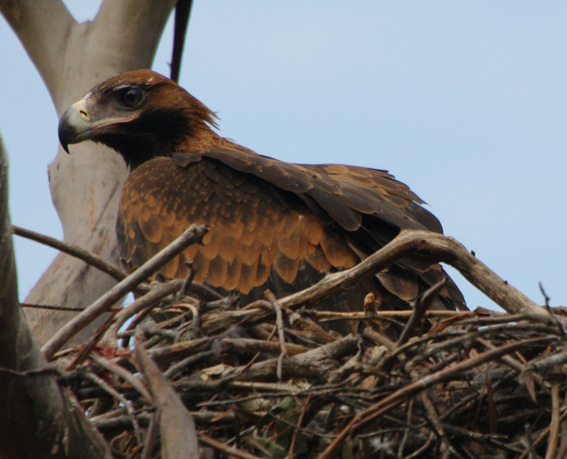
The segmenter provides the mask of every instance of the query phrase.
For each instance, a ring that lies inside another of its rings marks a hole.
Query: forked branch
[[[418,256],[431,262],[444,262],[456,268],[469,282],[480,290],[496,303],[509,313],[530,313],[542,315],[546,314],[544,310],[496,274],[474,256],[466,250],[464,246],[452,238],[441,234],[426,231],[410,230],[403,230],[394,240],[361,262],[353,268],[328,275],[316,284],[302,291],[288,296],[279,300],[280,307],[291,307],[307,303],[313,303],[332,296],[342,289],[349,287],[374,274],[386,268],[401,258]]]

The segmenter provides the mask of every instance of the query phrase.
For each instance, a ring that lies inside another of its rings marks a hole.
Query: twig
[[[66,370],[70,371],[85,361],[85,360],[98,343],[102,337],[106,329],[109,327],[113,320],[113,314],[111,314],[99,328],[95,332],[89,340],[81,347],[79,351],[71,362],[66,368]]]
[[[550,308],[550,298],[547,294],[541,282],[539,282],[538,285],[539,285],[539,289],[542,294],[544,298],[546,308],[549,310]]]
[[[282,381],[283,365],[283,361],[288,355],[285,341],[284,326],[283,316],[281,308],[273,293],[267,290],[265,293],[266,298],[272,305],[276,313],[276,325],[278,333],[278,337],[280,345],[280,354],[278,358],[277,370],[277,374],[278,380]]]
[[[120,282],[74,318],[66,324],[46,343],[42,349],[47,360],[51,359],[56,351],[61,348],[64,344],[83,328],[107,310],[123,296],[176,256],[183,250],[190,245],[200,240],[207,231],[206,227],[193,225],[164,249],[150,259],[134,272]]]
[[[255,455],[237,449],[224,443],[218,441],[201,433],[198,435],[199,441],[217,450],[225,453],[228,455],[243,459],[262,459]]]
[[[189,292],[206,301],[207,301],[207,304],[212,303],[216,301],[220,302],[222,301],[226,301],[226,298],[211,288],[203,284],[197,283],[193,279],[189,287]]]
[[[39,368],[37,369],[20,371],[9,368],[0,367],[0,374],[7,374],[11,376],[21,378],[23,379],[32,377],[47,376],[61,376],[61,371],[57,367],[50,365],[43,368]]]
[[[551,426],[548,426],[542,430],[538,436],[535,441],[531,442],[529,436],[527,439],[529,443],[528,444],[529,448],[535,448],[540,444],[545,441],[545,440],[549,435],[550,430]],[[530,456],[533,450],[524,450],[522,454],[517,459],[524,459],[527,457],[535,457],[535,455]],[[565,421],[567,418],[567,410],[564,406],[561,410],[561,415],[559,421],[560,423]]]
[[[232,398],[228,400],[224,400],[204,402],[199,403],[197,406],[202,407],[217,406],[229,406],[259,399],[280,399],[284,397],[290,397],[323,396],[343,394],[352,395],[359,395],[364,391],[358,388],[349,390],[345,384],[337,384],[320,386],[316,386],[306,389],[300,389],[296,387],[284,388],[276,388],[270,389],[257,382],[250,382],[252,389],[258,388],[261,390],[278,390],[278,392],[270,393],[261,393],[240,398]],[[245,382],[237,381],[232,381],[226,386],[239,389],[244,387]],[[283,383],[274,383],[276,384],[281,386]],[[319,434],[321,437],[326,435]]]
[[[100,387],[118,401],[126,410],[128,414],[134,429],[134,434],[136,441],[138,445],[142,445],[143,443],[139,425],[132,407],[132,404],[125,398],[114,388],[93,373],[89,372],[85,372],[84,377],[94,383]]]
[[[214,351],[209,351],[205,351],[198,354],[187,357],[176,363],[168,368],[164,375],[168,380],[174,379],[177,375],[180,372],[188,366],[215,355],[217,353]]]
[[[534,359],[528,363],[525,367],[525,371],[527,374],[536,373],[544,374],[552,368],[557,367],[567,362],[567,349],[557,353],[547,356],[541,357]]]
[[[414,356],[413,361],[422,360],[430,357],[444,350],[449,350],[450,348],[466,346],[466,342],[470,342],[480,336],[488,336],[495,335],[499,333],[506,333],[510,331],[510,325],[506,324],[481,329],[442,335],[438,334],[426,335],[416,338],[393,351],[389,358],[395,358],[399,353],[406,352],[409,348],[421,345],[427,342],[431,342],[420,355]],[[514,332],[521,332],[530,331],[534,333],[553,335],[556,329],[549,327],[542,327],[530,324],[526,325],[518,324],[513,326]],[[442,339],[441,343],[436,343]]]
[[[408,407],[406,415],[406,426],[403,431],[404,432],[401,440],[397,448],[397,453],[398,457],[404,457],[405,446],[407,442],[410,435],[410,428],[412,424],[412,416],[414,404],[414,399],[410,399],[408,402]]]
[[[172,361],[207,350],[210,346],[214,338],[210,337],[205,337],[203,338],[199,338],[187,341],[183,341],[148,350],[152,359],[161,364],[165,362]]]
[[[420,447],[412,453],[403,457],[406,459],[410,459],[422,457],[423,453],[428,449],[433,442],[435,435],[432,431],[426,442]]]
[[[94,362],[104,369],[115,374],[131,385],[145,398],[148,403],[153,404],[153,398],[145,387],[137,377],[121,366],[100,356],[93,352],[90,352],[90,357]]]
[[[296,426],[294,428],[292,437],[290,443],[288,455],[288,459],[293,459],[294,455],[295,444],[297,439],[297,436],[301,430],[301,426],[306,411],[309,403],[310,398],[309,396],[303,405],[301,409],[300,414],[298,418]]]
[[[123,270],[113,264],[108,262],[99,256],[80,247],[33,231],[28,229],[25,229],[12,224],[12,231],[15,235],[29,239],[51,247],[74,257],[82,260],[119,281],[125,278],[127,275]]]
[[[515,448],[504,442],[510,438],[506,435],[484,434],[485,433],[474,432],[448,424],[444,424],[444,427],[447,433],[453,437],[457,437],[464,438],[473,442],[478,443],[486,442],[490,444],[496,445],[508,452],[517,454],[521,453],[524,449]]]
[[[451,444],[447,436],[437,413],[427,393],[424,392],[419,395],[424,405],[430,421],[434,428],[437,434],[441,439],[442,446],[441,450],[444,457],[461,457],[455,450]]]
[[[304,346],[297,344],[285,342],[283,344],[280,342],[252,339],[248,338],[232,338],[224,337],[219,340],[224,350],[224,348],[241,352],[260,352],[273,354],[285,352],[285,356],[300,354],[309,351],[310,349]]]
[[[94,416],[89,419],[94,426],[101,431],[118,429],[123,428],[127,428],[131,426],[131,422],[127,416],[119,414],[109,415],[109,412],[99,416]],[[236,416],[232,413],[224,411],[223,412],[201,411],[191,413],[199,425],[212,425],[221,421],[231,424],[237,424]],[[145,427],[150,425],[154,413],[142,412],[136,415],[139,425]],[[121,408],[113,411],[113,413],[118,413],[125,410]]]
[[[326,380],[330,372],[338,367],[338,362],[341,357],[356,352],[358,341],[356,337],[352,336],[347,336],[333,342],[307,352],[289,357],[284,360],[282,368],[284,374]],[[271,359],[263,362],[256,363],[241,375],[239,379],[252,380],[258,379],[272,374],[276,371],[278,359]]]
[[[295,385],[290,381],[286,383],[276,382],[277,383],[266,382],[244,381],[234,381],[230,383],[230,387],[258,392],[264,391],[285,394],[282,396],[293,396],[306,395],[302,391],[302,387]],[[324,388],[328,386],[313,386],[308,390],[315,390]]]
[[[525,372],[525,366],[523,365],[512,357],[508,355],[504,355],[500,359],[519,373]],[[488,349],[493,350],[498,349],[493,344],[484,338],[479,337],[475,339],[477,341]]]
[[[387,318],[396,319],[407,319],[413,314],[413,310],[383,310],[375,311],[371,314],[368,314],[363,311],[355,311],[349,312],[321,310],[315,310],[313,311],[307,311],[306,315],[320,319],[361,320],[374,320]],[[469,317],[479,319],[479,313],[474,311],[461,311],[439,310],[428,310],[424,312],[424,317],[457,318],[463,319]],[[491,312],[490,318],[505,318],[512,317],[509,313]],[[524,318],[525,314],[520,317]]]
[[[412,313],[397,342],[397,345],[400,346],[407,342],[421,322],[426,312],[443,287],[448,282],[446,277],[434,285],[430,287],[427,291],[420,295],[414,305]]]
[[[375,344],[380,345],[386,347],[390,351],[394,350],[397,344],[392,341],[386,336],[374,330],[370,327],[365,327],[362,332],[363,336],[371,341]]]
[[[243,366],[235,373],[236,378],[241,375],[247,371],[258,359],[261,355],[262,352],[256,351],[255,355]],[[276,327],[272,327],[272,331],[266,338],[264,341],[267,343],[271,342],[276,332]],[[265,300],[257,300],[265,303],[270,307],[270,303]],[[281,346],[278,350],[281,352]]]
[[[181,288],[183,281],[178,279],[175,279],[158,285],[154,287],[145,295],[137,299],[128,306],[122,309],[115,316],[114,321],[105,334],[103,340],[106,339],[113,343],[117,338],[118,332],[128,319],[142,310],[152,307],[160,300],[167,296],[176,292]]]
[[[544,459],[552,459],[556,457],[560,426],[560,417],[559,387],[559,383],[552,384],[551,393],[551,422],[549,428],[549,437],[547,451]]]
[[[185,265],[189,268],[189,274],[188,274],[183,282],[182,286],[180,290],[180,294],[184,296],[188,295],[190,292],[190,288],[195,277],[196,272],[193,268],[193,262],[191,261],[185,261]]]
[[[22,303],[20,303],[20,306],[26,308],[33,308],[49,310],[65,311],[74,312],[80,312],[84,310],[83,308],[79,307],[60,306],[40,304]]]

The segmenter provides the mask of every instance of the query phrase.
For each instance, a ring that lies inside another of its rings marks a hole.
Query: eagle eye
[[[142,101],[144,94],[142,90],[138,87],[128,87],[122,89],[119,93],[119,97],[122,103],[126,106],[130,108],[134,108]]]

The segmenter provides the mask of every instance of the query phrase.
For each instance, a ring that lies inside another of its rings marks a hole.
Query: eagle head
[[[69,153],[68,145],[88,140],[102,143],[114,149],[121,154],[132,169],[155,156],[165,156],[177,151],[191,151],[198,152],[208,150],[219,136],[210,127],[216,127],[214,113],[173,81],[159,74],[149,70],[137,70],[124,73],[109,79],[92,89],[80,100],[72,105],[60,118],[58,132],[62,147]]]

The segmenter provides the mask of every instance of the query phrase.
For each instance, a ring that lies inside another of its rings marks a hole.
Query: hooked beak
[[[79,143],[88,140],[95,140],[103,134],[107,134],[114,133],[118,126],[123,123],[127,123],[136,118],[136,112],[124,117],[118,117],[108,116],[98,119],[98,113],[94,112],[94,119],[87,107],[86,99],[85,97],[71,106],[68,110],[64,112],[60,119],[58,129],[58,134],[60,142],[64,150],[69,153],[68,145]]]
[[[69,153],[68,145],[80,142],[89,139],[95,126],[89,122],[87,116],[82,111],[83,115],[82,117],[77,107],[77,103],[70,107],[61,117],[59,122],[58,131],[59,140],[64,150]]]

